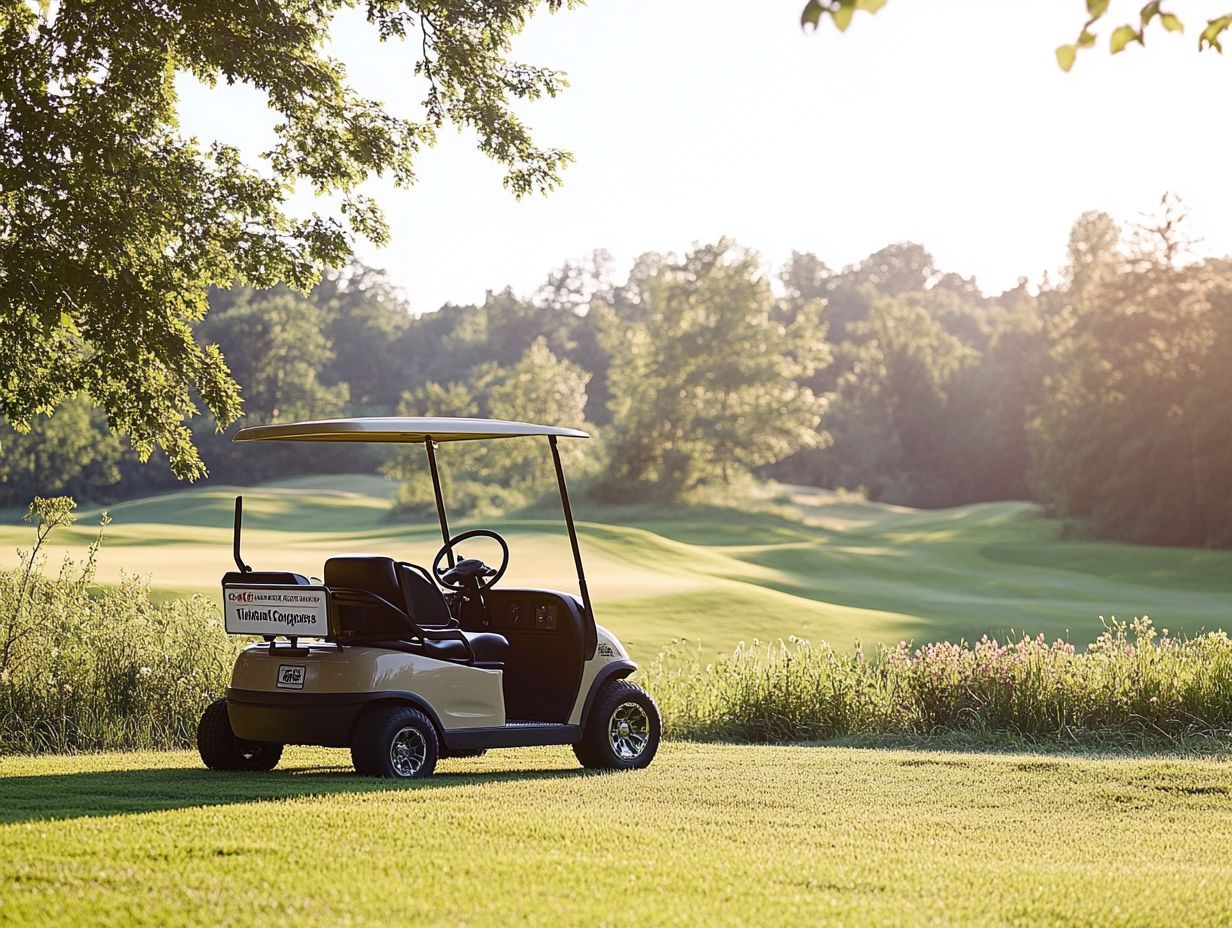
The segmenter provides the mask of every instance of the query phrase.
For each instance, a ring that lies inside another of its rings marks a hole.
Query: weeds
[[[152,603],[145,580],[127,576],[117,587],[93,587],[95,562],[107,516],[82,565],[65,558],[57,575],[46,576],[43,543],[55,529],[72,524],[74,503],[64,498],[34,500],[25,518],[35,523],[35,545],[20,553],[21,567],[0,573],[0,753],[72,752],[85,750],[176,747],[191,743],[202,707],[223,691],[237,647],[225,635],[216,604],[202,596],[163,604]]]
[[[1185,745],[1200,739],[1232,743],[1232,641],[1223,630],[1181,640],[1156,631],[1149,618],[1123,621],[1107,620],[1103,634],[1083,653],[1061,640],[1049,642],[1041,635],[1003,643],[985,637],[975,644],[934,643],[913,648],[905,642],[867,654],[861,646],[846,654],[801,640],[737,648],[732,655],[703,665],[697,654],[678,646],[661,655],[648,671],[648,685],[660,703],[670,735],[680,738],[765,742],[818,740],[854,736],[928,736],[964,734],[1004,738],[1081,742]]]

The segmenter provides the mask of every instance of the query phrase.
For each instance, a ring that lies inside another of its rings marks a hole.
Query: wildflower
[[[142,666],[139,670],[140,675],[143,677],[149,677],[152,673],[152,669],[148,666]]]

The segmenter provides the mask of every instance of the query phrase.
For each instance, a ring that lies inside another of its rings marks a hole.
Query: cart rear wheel
[[[604,684],[597,694],[586,722],[582,741],[574,745],[574,752],[583,766],[595,769],[641,769],[649,765],[657,752],[661,735],[661,719],[653,698],[641,688],[625,680],[614,680]]]
[[[439,743],[435,727],[425,714],[408,706],[386,706],[372,708],[360,718],[356,726],[351,748],[352,758],[356,771],[362,775],[406,779],[431,777],[440,755]]]
[[[197,745],[201,758],[208,768],[216,770],[270,771],[277,765],[282,755],[283,744],[249,741],[237,738],[231,728],[225,699],[219,699],[209,705],[203,714],[197,730]]]

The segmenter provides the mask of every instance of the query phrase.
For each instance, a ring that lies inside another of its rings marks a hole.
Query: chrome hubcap
[[[404,727],[393,736],[390,748],[390,756],[391,766],[398,775],[404,777],[414,777],[423,765],[427,755],[427,745],[423,735],[414,727]]]
[[[648,744],[650,735],[650,720],[646,710],[639,704],[632,701],[618,705],[611,718],[609,728],[609,742],[615,755],[622,760],[634,760],[642,754]]]

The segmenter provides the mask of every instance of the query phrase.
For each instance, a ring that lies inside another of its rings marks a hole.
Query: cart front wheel
[[[281,759],[283,744],[249,741],[237,738],[231,727],[225,699],[219,699],[209,705],[203,714],[197,730],[197,745],[201,758],[207,767],[214,770],[241,771],[268,771],[273,769]]]
[[[586,722],[582,741],[573,746],[577,759],[587,768],[612,770],[645,768],[651,763],[657,751],[661,736],[661,719],[653,698],[640,687],[625,680],[616,680],[605,683],[597,694]]]
[[[380,706],[368,711],[357,723],[351,749],[353,764],[360,775],[405,779],[427,778],[432,775],[440,755],[439,741],[433,723],[421,712],[408,706]]]

